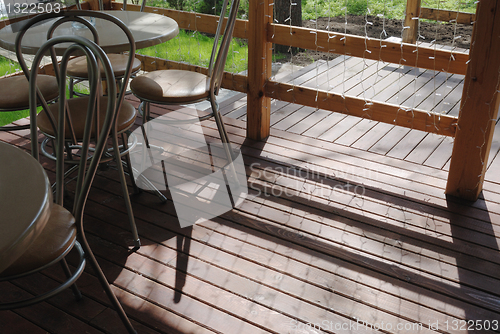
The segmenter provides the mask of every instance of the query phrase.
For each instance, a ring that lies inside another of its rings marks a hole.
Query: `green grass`
[[[187,31],[181,30],[175,39],[159,45],[138,50],[136,53],[175,61],[184,62],[199,66],[208,67],[214,39],[198,32]],[[229,72],[238,73],[247,69],[247,63],[248,47],[246,42],[239,39],[233,38],[226,63],[225,70]]]
[[[302,0],[302,15],[303,19],[314,19],[318,17],[332,17],[341,16],[346,14],[361,15],[383,15],[389,19],[403,19],[407,0]],[[476,9],[475,0],[422,0],[421,6],[427,7],[474,13]]]
[[[4,112],[0,112],[0,126],[6,125],[11,123],[19,119],[27,117],[29,114],[29,110],[21,110],[23,111]],[[0,77],[7,74],[14,73],[21,70],[18,63],[4,57],[0,55]],[[6,87],[1,87],[0,89],[9,89]]]

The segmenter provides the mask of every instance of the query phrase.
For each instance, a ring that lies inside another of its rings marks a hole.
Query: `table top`
[[[49,217],[52,204],[52,195],[50,183],[42,166],[31,155],[12,145],[0,141],[0,273],[5,269],[23,253],[42,231]]]
[[[134,37],[137,49],[143,48],[155,45],[160,44],[173,38],[178,34],[179,30],[177,22],[170,18],[159,14],[133,11],[106,10],[102,12],[110,14],[119,19],[128,27]],[[120,28],[113,23],[108,21],[96,18],[95,25],[99,35],[99,43],[105,52],[110,53],[116,53],[129,50],[128,40]],[[46,33],[48,28],[55,20],[48,20],[42,24],[32,27],[24,37],[22,48],[23,53],[30,54],[35,54],[39,48],[46,40]],[[19,26],[11,25],[0,29],[0,47],[8,50],[15,51],[15,40]],[[59,26],[54,33],[54,36],[67,35],[75,35],[84,37],[93,40],[90,30],[85,28],[75,28],[70,21]],[[62,44],[56,47],[56,52],[59,56],[66,49],[66,45]]]

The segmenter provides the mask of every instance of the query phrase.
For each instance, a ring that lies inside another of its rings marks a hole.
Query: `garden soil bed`
[[[316,20],[303,20],[303,27],[321,30],[327,30],[336,32],[362,36],[366,35],[371,38],[401,37],[401,33],[403,26],[402,20],[388,19],[384,20],[376,16],[363,16],[347,15],[347,25],[345,25],[346,20],[345,16],[328,18],[321,17]],[[436,44],[451,46],[467,49],[470,47],[470,43],[473,25],[435,23],[431,22],[420,22],[419,40],[423,42],[430,42],[434,40]],[[335,58],[336,54],[331,54],[309,50],[305,50],[298,52],[293,52],[285,61],[291,61],[294,65],[304,66],[314,61],[321,59],[327,60]],[[367,25],[367,21],[373,23]]]

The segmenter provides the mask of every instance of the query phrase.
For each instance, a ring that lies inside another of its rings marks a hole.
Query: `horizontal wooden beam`
[[[422,110],[414,109],[406,110],[397,105],[390,104],[371,101],[366,101],[362,98],[346,96],[325,91],[271,81],[269,80],[265,86],[265,95],[279,100],[346,114],[381,122],[429,132],[447,136],[454,137],[456,132],[456,128],[457,118],[451,116],[434,114]]]
[[[268,31],[268,40],[272,43],[331,53],[346,55],[404,65],[457,74],[465,75],[466,71],[466,64],[469,58],[468,53],[457,52],[453,52],[403,43],[398,43],[352,35],[304,28],[300,27],[293,27],[286,25],[272,24]]]
[[[180,29],[190,30],[213,34],[215,34],[219,17],[215,15],[210,15],[191,12],[173,10],[147,6],[144,11],[163,15],[173,18],[178,24]],[[233,36],[238,38],[247,39],[248,20],[238,20],[236,22]],[[127,11],[139,11],[140,7],[139,5],[127,4]],[[121,3],[113,2],[113,9],[118,10],[122,9],[123,5]]]
[[[180,62],[171,61],[159,58],[137,54],[136,53],[136,57],[143,63],[141,69],[145,71],[151,71],[169,69],[175,69],[191,71],[197,72],[201,73],[206,74],[208,70],[206,67],[202,67]],[[222,87],[228,89],[245,93],[247,92],[247,77],[243,75],[224,72],[222,83]]]
[[[455,21],[460,24],[472,24],[475,20],[475,14],[455,11],[444,10],[432,8],[421,7],[420,16],[421,19],[426,19],[439,21],[446,22],[453,22]]]

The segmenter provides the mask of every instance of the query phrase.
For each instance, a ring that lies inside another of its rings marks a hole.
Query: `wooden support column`
[[[271,99],[264,95],[264,85],[271,76],[272,60],[272,44],[267,41],[267,32],[273,17],[273,0],[249,0],[248,62],[247,115],[247,136],[252,139],[257,140],[263,139],[269,136],[270,130],[270,117]]]
[[[403,30],[402,38],[404,43],[408,43],[415,44],[417,40],[418,36],[418,20],[412,18],[420,16],[421,0],[407,0],[405,20],[404,23],[404,27],[410,27]]]
[[[489,153],[500,101],[500,97],[498,93],[500,69],[500,0],[479,1],[476,15],[476,19],[471,44],[470,58],[465,79],[457,130],[451,161],[446,191],[447,194],[474,201],[479,196],[487,167]]]

